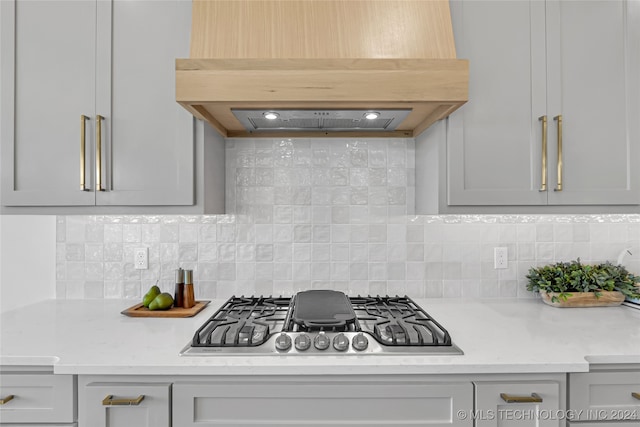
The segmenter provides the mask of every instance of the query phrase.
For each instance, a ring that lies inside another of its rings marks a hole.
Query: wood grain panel
[[[192,13],[191,58],[456,58],[455,48],[448,0],[245,0],[241,1],[211,0],[194,0]]]
[[[131,317],[152,317],[175,318],[193,317],[208,305],[210,301],[196,301],[196,305],[188,309],[180,307],[173,307],[167,310],[154,310],[152,311],[145,307],[144,307],[142,303],[137,304],[122,311],[121,314]]]
[[[556,307],[586,307],[609,306],[618,306],[624,301],[625,297],[621,292],[615,291],[600,291],[601,296],[597,297],[591,292],[566,292],[571,295],[566,301],[561,300],[555,302],[551,301],[554,296],[558,296],[558,293],[550,292],[549,293],[541,291],[540,294],[544,303]]]
[[[349,136],[409,137],[421,132],[434,122],[445,117],[467,101],[468,89],[468,62],[464,60],[399,59],[362,59],[358,60],[340,59],[304,59],[288,60],[266,59],[198,59],[176,61],[176,99],[197,117],[208,121],[224,136],[246,136],[247,132],[231,113],[230,108],[300,109],[337,109],[408,108],[413,110],[395,132],[375,132],[345,133]],[[250,136],[275,136],[272,131]],[[342,132],[330,136],[346,136]],[[288,136],[309,136],[305,133]]]

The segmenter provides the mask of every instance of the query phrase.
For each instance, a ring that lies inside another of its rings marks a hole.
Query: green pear
[[[165,310],[171,308],[174,302],[173,297],[168,293],[162,293],[157,295],[153,301],[149,305],[149,310]]]
[[[143,299],[143,305],[148,308],[150,304],[161,292],[160,288],[157,285],[153,285],[149,290],[144,296]]]

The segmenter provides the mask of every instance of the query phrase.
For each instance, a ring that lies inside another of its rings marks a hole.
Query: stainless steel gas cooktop
[[[274,354],[297,355],[361,355],[365,354],[448,355],[462,355],[462,351],[453,343],[448,332],[424,310],[408,297],[368,296],[347,297],[343,292],[327,290],[312,290],[299,293],[292,297],[232,297],[196,331],[192,340],[179,354],[186,356],[225,355],[259,355]]]

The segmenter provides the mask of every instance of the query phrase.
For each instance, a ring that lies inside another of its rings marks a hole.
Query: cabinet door
[[[6,401],[0,407],[0,425],[7,423],[71,423],[75,421],[76,414],[75,393],[76,387],[74,377],[70,375],[36,374],[1,374],[0,379],[0,398]]]
[[[97,427],[170,427],[170,384],[161,383],[153,384],[89,382],[81,387],[79,391],[79,425]],[[111,402],[104,400],[111,395]],[[142,397],[140,403],[135,401]]]
[[[214,383],[175,383],[173,387],[173,425],[184,427],[195,426],[215,426],[220,427],[243,426],[281,426],[285,425],[326,427],[331,426],[351,427],[356,426],[368,426],[391,427],[425,425],[436,427],[454,426],[467,427],[472,425],[472,421],[459,416],[460,412],[472,407],[472,383],[429,383],[431,384],[351,381],[280,381],[266,380],[259,382],[221,380]]]
[[[95,201],[94,192],[80,190],[80,166],[81,114],[93,118],[95,106],[95,47],[96,1],[56,1],[2,0],[0,4],[1,57],[0,72],[0,85],[2,92],[0,110],[2,185],[2,204],[11,206],[48,205],[93,205]],[[92,188],[93,120],[86,121],[86,188]]]
[[[556,382],[543,381],[520,382],[474,382],[475,388],[476,427],[493,427],[497,426],[506,427],[557,427],[564,426],[564,420],[560,412],[561,408],[560,385]],[[530,397],[535,394],[542,401],[527,403],[507,402],[501,395],[503,393],[512,397]]]
[[[570,374],[569,379],[570,392],[569,397],[569,408],[576,412],[576,421],[627,421],[640,419],[640,398],[635,396],[640,396],[640,371],[621,371],[617,372],[594,372]]]
[[[461,0],[450,2],[458,57],[470,60],[469,102],[448,118],[447,147],[448,205],[533,205],[546,204],[546,193],[539,191],[541,185],[542,131],[538,117],[545,115],[546,106],[545,83],[545,62],[544,3],[535,0],[518,2]]]
[[[636,1],[615,0],[593,1],[568,1],[548,0],[547,5],[548,99],[548,113],[550,118],[549,177],[551,187],[557,187],[557,122],[552,122],[552,117],[562,114],[563,186],[562,191],[549,191],[549,204],[640,204],[640,176],[638,169],[640,138],[640,38],[640,4]]]
[[[103,179],[106,191],[97,193],[97,205],[190,205],[194,203],[194,130],[193,117],[175,102],[175,58],[188,57],[191,20],[191,2],[187,0],[166,1],[129,1],[99,2],[98,39],[97,113],[105,117],[103,137]]]

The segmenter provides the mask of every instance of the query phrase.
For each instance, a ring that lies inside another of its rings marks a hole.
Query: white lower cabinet
[[[78,385],[79,427],[170,427],[171,382],[144,382],[148,380],[135,377],[122,378],[118,377],[104,377],[80,376]]]
[[[629,369],[623,369],[614,366],[601,369],[595,368],[590,372],[569,374],[569,407],[575,415],[573,426],[606,427],[618,426],[623,427],[631,425],[640,426],[640,367],[633,367]],[[597,422],[594,424],[582,424],[581,422]]]
[[[74,375],[55,375],[51,373],[40,373],[32,372],[18,373],[0,373],[0,426],[7,427],[19,423],[23,426],[46,426],[53,422],[57,426],[61,424],[71,426],[76,421],[76,385]]]
[[[385,380],[372,376],[368,379],[360,377],[310,377],[294,379],[271,378],[255,379],[236,378],[232,379],[221,378],[215,381],[176,381],[173,386],[173,425],[183,427],[196,426],[200,427],[283,426],[363,426],[390,427],[427,425],[435,427],[453,426],[460,427],[471,427],[473,423],[471,419],[458,416],[459,411],[468,411],[473,406],[473,387],[470,381],[454,382],[434,382],[414,380]]]
[[[541,427],[555,427],[564,426],[564,400],[561,395],[562,381],[497,381],[485,382],[480,381],[474,382],[475,390],[475,427],[511,426],[524,427],[532,426]]]

